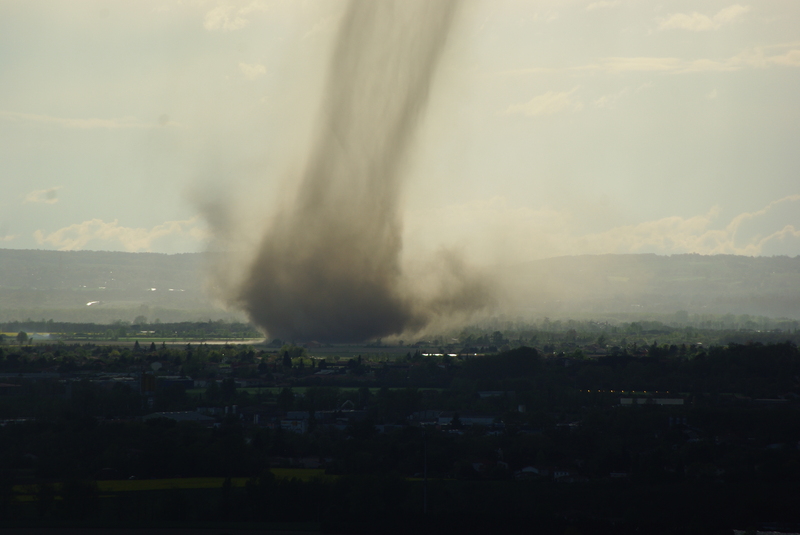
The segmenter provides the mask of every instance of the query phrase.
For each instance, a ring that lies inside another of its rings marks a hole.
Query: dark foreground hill
[[[501,307],[527,319],[541,316],[598,318],[608,314],[634,317],[671,314],[677,322],[688,320],[688,315],[746,315],[800,319],[800,257],[765,257],[637,254],[633,255],[593,255],[551,258],[500,269],[497,277],[505,291]],[[164,254],[84,251],[52,251],[0,249],[0,321],[51,318],[57,321],[111,322],[117,319],[132,321],[139,315],[151,321],[182,321],[242,318],[215,305],[206,292],[204,270],[208,257],[203,253],[168,255]]]

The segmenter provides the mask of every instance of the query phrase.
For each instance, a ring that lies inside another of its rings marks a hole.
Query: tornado
[[[456,2],[446,0],[363,1],[351,1],[346,8],[330,57],[316,130],[291,199],[284,199],[261,239],[258,251],[239,290],[238,302],[254,323],[274,337],[295,341],[358,342],[422,328],[431,317],[427,305],[442,301],[424,298],[410,290],[401,270],[402,224],[400,209],[404,167],[423,114],[442,53],[456,13]],[[447,302],[458,302],[449,295]]]

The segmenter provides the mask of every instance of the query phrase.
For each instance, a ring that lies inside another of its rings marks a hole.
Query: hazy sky
[[[794,0],[659,2],[629,0],[465,2],[454,25],[406,171],[403,205],[406,252],[413,255],[449,246],[478,263],[506,263],[565,254],[627,252],[800,255],[800,3]],[[299,177],[320,105],[322,81],[343,4],[334,2],[206,1],[63,1],[1,0],[0,17],[0,247],[178,252],[203,251],[209,234],[206,216],[218,223],[253,221],[246,238],[256,242],[263,224]]]

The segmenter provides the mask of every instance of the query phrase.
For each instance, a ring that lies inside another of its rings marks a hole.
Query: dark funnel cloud
[[[402,225],[399,210],[403,164],[424,109],[436,67],[455,14],[455,3],[451,1],[352,1],[346,9],[330,61],[317,128],[295,196],[284,204],[267,229],[239,295],[239,302],[253,320],[272,336],[293,340],[358,341],[420,329],[429,321],[429,313],[402,276],[400,262]]]

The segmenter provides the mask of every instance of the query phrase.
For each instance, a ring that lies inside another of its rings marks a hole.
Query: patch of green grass
[[[226,478],[218,477],[200,477],[193,478],[144,479],[140,480],[107,480],[97,481],[97,489],[101,494],[125,492],[170,490],[177,489],[211,489],[222,488]],[[334,479],[338,476],[326,475],[324,469],[274,468],[270,470],[277,480],[289,480],[294,479],[306,482],[316,479]],[[18,501],[33,501],[39,490],[39,485],[35,484],[17,485],[13,487],[13,492]],[[242,477],[231,478],[231,487],[243,488],[250,478]],[[61,483],[53,483],[54,492],[60,492]]]
[[[249,387],[247,388],[237,388],[237,392],[246,392],[251,395],[268,393],[276,396],[282,391],[284,387]],[[336,385],[329,385],[330,387],[339,388],[340,392],[346,395],[358,392],[359,388],[351,387],[336,387]],[[185,390],[188,395],[200,395],[205,393],[206,388],[193,388]],[[309,388],[320,388],[318,387],[311,387],[300,386],[296,387],[290,387],[295,394],[305,394]],[[421,391],[433,391],[442,392],[445,388],[432,388],[426,387],[417,389]],[[381,387],[369,387],[370,394],[377,394],[381,389]],[[389,387],[388,390],[405,390],[407,387]]]

